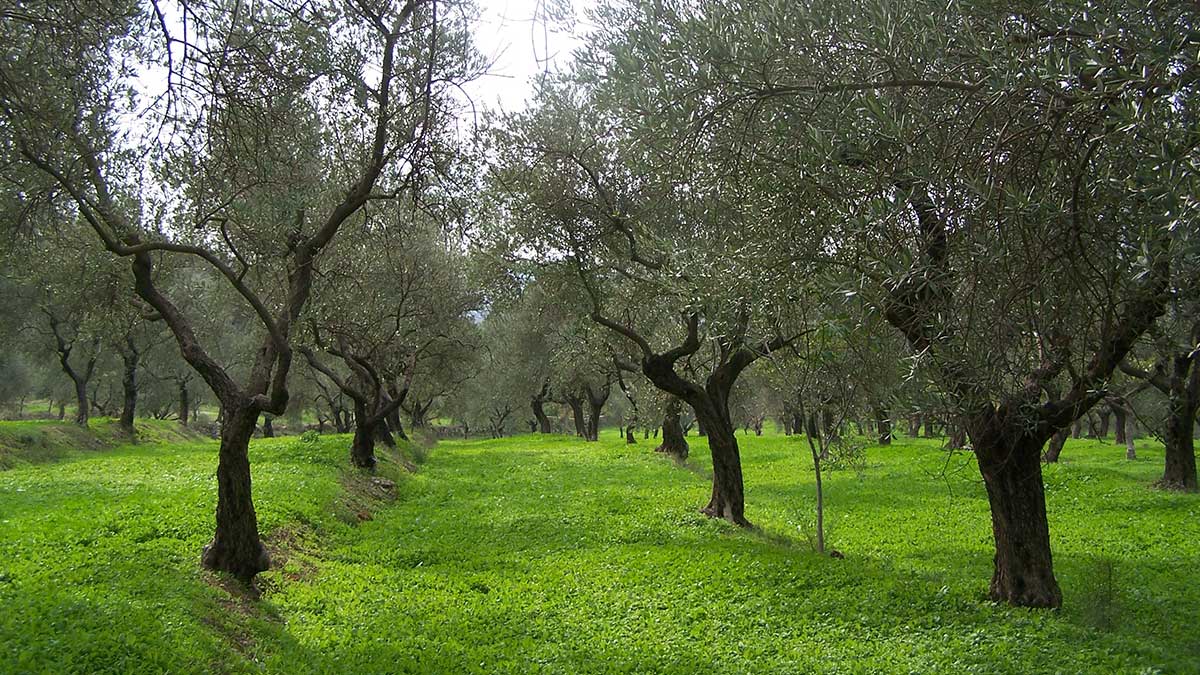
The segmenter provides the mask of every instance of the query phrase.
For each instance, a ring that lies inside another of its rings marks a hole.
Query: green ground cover
[[[99,451],[130,443],[131,439],[122,431],[116,421],[110,418],[92,418],[86,430],[70,421],[48,420],[0,420],[0,470],[31,464],[56,461],[81,451]],[[175,421],[140,419],[135,421],[135,443],[153,445],[195,441],[200,437],[196,432],[179,426]]]
[[[870,448],[865,472],[835,471],[826,476],[830,544],[847,556],[841,561],[812,553],[812,475],[802,441],[779,436],[743,437],[748,516],[759,528],[749,533],[697,514],[708,493],[704,441],[692,437],[694,463],[678,468],[643,443],[626,448],[612,431],[591,445],[562,436],[441,442],[416,474],[405,474],[392,459],[380,471],[397,482],[390,494],[346,468],[347,437],[257,439],[251,450],[260,523],[278,564],[261,578],[262,599],[251,599],[195,564],[211,529],[216,446],[210,442],[125,447],[0,471],[0,672],[67,672],[794,673],[1200,673],[1200,496],[1165,493],[1148,488],[1161,469],[1161,449],[1140,444],[1138,461],[1126,462],[1123,448],[1094,441],[1070,441],[1059,465],[1046,467],[1049,509],[1064,610],[1054,612],[999,608],[984,599],[990,564],[990,528],[983,490],[968,455],[946,456],[937,440],[902,440],[890,448]]]

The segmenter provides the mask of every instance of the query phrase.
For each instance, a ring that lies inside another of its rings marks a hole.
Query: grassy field
[[[748,533],[697,514],[709,491],[703,440],[692,437],[694,464],[677,468],[645,443],[626,448],[611,430],[596,444],[560,436],[440,443],[415,475],[386,460],[381,471],[398,482],[393,499],[345,468],[348,437],[258,440],[251,447],[259,520],[278,565],[261,577],[262,599],[251,599],[195,564],[211,529],[216,446],[209,442],[150,445],[68,455],[51,464],[21,464],[0,477],[0,672],[545,673],[1200,673],[1200,496],[1162,493],[1147,487],[1161,470],[1161,449],[1141,444],[1138,462],[1125,462],[1122,448],[1093,441],[1070,441],[1059,464],[1045,469],[1056,562],[1066,604],[1058,613],[995,607],[984,598],[990,569],[990,529],[983,490],[968,455],[946,456],[937,441],[912,440],[869,450],[865,472],[839,471],[826,475],[829,542],[847,556],[841,561],[812,553],[812,466],[797,438],[743,437],[748,516],[759,528]]]
[[[26,465],[57,461],[82,452],[98,452],[131,442],[114,419],[108,418],[92,418],[86,430],[70,421],[48,420],[0,420],[0,471]],[[173,421],[138,419],[135,423],[135,443],[153,445],[195,441],[201,436],[195,431],[183,428]]]

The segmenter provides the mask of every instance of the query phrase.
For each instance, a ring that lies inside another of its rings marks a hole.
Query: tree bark
[[[189,423],[190,407],[190,397],[187,382],[183,380],[179,380],[178,395],[179,400],[178,407],[178,421],[181,426],[187,427]]]
[[[1129,415],[1127,410],[1122,406],[1113,406],[1113,414],[1115,419],[1114,428],[1114,442],[1118,444],[1126,444],[1126,436],[1132,428],[1132,415]]]
[[[995,547],[994,572],[990,585],[990,596],[993,601],[1028,607],[1060,607],[1061,592],[1053,573],[1048,524],[1040,460],[1041,442],[1026,436],[1010,437],[1004,434],[975,428],[972,438],[981,473],[984,479],[990,506]]]
[[[598,437],[603,406],[609,397],[611,389],[611,381],[607,380],[602,387],[585,386],[585,395],[588,403],[589,415],[587,420],[586,439],[590,441],[598,441]]]
[[[259,414],[258,410],[244,403],[222,403],[222,426],[217,473],[218,493],[216,512],[216,528],[213,540],[203,549],[202,563],[206,568],[226,572],[248,585],[255,575],[269,568],[270,558],[258,535],[256,516],[251,493],[251,479],[248,448]]]
[[[409,440],[401,420],[400,409],[409,392],[408,386],[402,388],[393,383],[388,385],[387,394],[383,401],[384,405],[390,408],[385,416],[385,421],[391,433],[403,440]]]
[[[386,423],[388,428],[393,435],[403,440],[409,440],[402,423],[398,408],[389,413],[386,418]]]
[[[355,408],[355,429],[351,447],[350,456],[352,464],[359,468],[373,470],[376,466],[377,462],[374,451],[374,446],[377,433],[378,421],[368,414],[366,404],[356,403]]]
[[[387,447],[392,448],[396,448],[396,443],[386,418],[380,418],[375,425],[376,440]]]
[[[1046,463],[1057,463],[1068,436],[1068,429],[1062,429],[1055,433],[1048,442],[1048,446],[1043,458]]]
[[[123,369],[123,377],[122,381],[123,393],[123,406],[119,421],[119,427],[128,435],[132,436],[134,432],[134,423],[137,401],[137,389],[136,376],[140,358],[140,354],[131,343],[122,351]]]
[[[878,406],[875,410],[875,414],[879,445],[884,446],[890,445],[892,440],[891,423],[886,409]]]
[[[676,399],[672,399],[667,405],[662,428],[662,442],[655,450],[669,455],[679,461],[685,460],[689,453],[689,446],[684,435],[680,419],[680,402]]]
[[[86,380],[80,379],[73,380],[77,404],[77,408],[74,423],[87,429],[89,420],[89,399],[86,387],[87,383]]]
[[[708,419],[704,424],[707,434],[713,468],[713,480],[710,502],[700,511],[711,517],[721,518],[744,527],[749,527],[751,523],[744,517],[744,491],[739,449],[734,428],[728,417],[728,413],[721,414],[720,410],[707,410],[702,413],[697,409],[697,416],[703,415]]]
[[[626,439],[626,444],[629,445],[637,444],[637,439],[635,438],[634,431],[633,427],[626,427],[626,431],[625,435]]]
[[[544,410],[544,399],[542,395],[532,397],[531,407],[535,417],[539,433],[544,434],[551,434],[551,423]]]
[[[573,395],[565,397],[566,402],[572,412],[576,433],[580,437],[586,439],[588,431],[584,416],[582,399]]]
[[[275,435],[273,427],[273,416],[269,414],[263,414],[262,432],[264,438],[273,438]]]
[[[1198,402],[1186,392],[1173,392],[1168,401],[1168,412],[1165,424],[1164,442],[1165,458],[1164,473],[1159,485],[1163,488],[1193,492],[1197,490],[1197,475],[1194,442],[1192,430],[1195,423]]]

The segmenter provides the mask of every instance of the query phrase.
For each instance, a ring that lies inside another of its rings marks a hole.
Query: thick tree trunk
[[[531,405],[538,427],[539,433],[546,434],[551,434],[551,423],[544,410],[544,404],[543,400],[540,396],[536,396],[531,400]]]
[[[937,436],[935,418],[931,415],[926,415],[924,419],[924,438],[933,438]]]
[[[1061,592],[1053,572],[1048,523],[1040,459],[1042,442],[1025,436],[1012,438],[989,431],[985,424],[982,429],[972,429],[972,440],[989,499],[995,544],[994,571],[990,586],[992,600],[1018,606],[1037,607],[1060,607]]]
[[[275,435],[273,427],[273,415],[267,414],[263,416],[262,431],[264,438],[273,438]]]
[[[1058,461],[1068,436],[1068,429],[1062,429],[1054,434],[1049,441],[1046,451],[1043,458],[1046,463],[1054,463]]]
[[[381,443],[390,448],[396,447],[396,443],[394,439],[388,423],[386,419],[379,419],[375,426],[376,440]]]
[[[598,441],[598,437],[603,404],[602,400],[598,405],[596,401],[589,401],[589,415],[587,421],[587,434],[586,439],[590,441]]]
[[[190,407],[190,397],[188,388],[186,382],[180,381],[178,395],[178,421],[181,426],[187,427],[189,423]]]
[[[1114,441],[1118,444],[1124,444],[1127,442],[1126,437],[1132,428],[1132,424],[1133,416],[1128,414],[1128,411],[1122,407],[1114,407],[1113,412],[1115,420],[1114,427]]]
[[[727,418],[716,417],[707,420],[705,424],[713,467],[713,481],[710,502],[700,511],[711,517],[721,518],[743,527],[749,527],[751,523],[744,517],[744,488],[739,449],[734,428]]]
[[[581,438],[587,439],[588,431],[583,412],[582,400],[574,397],[568,397],[566,401],[572,412],[576,433]]]
[[[1176,490],[1197,491],[1197,476],[1195,452],[1192,429],[1196,419],[1197,405],[1186,393],[1173,395],[1168,399],[1168,413],[1165,425],[1164,441],[1165,457],[1164,475],[1159,483],[1161,487]]]
[[[637,444],[637,439],[635,438],[634,431],[633,427],[626,427],[625,434],[626,444],[629,445]]]
[[[213,540],[203,549],[202,563],[206,568],[226,572],[248,584],[256,574],[269,569],[270,559],[259,538],[257,523],[251,492],[251,479],[248,448],[258,416],[258,411],[245,405],[222,405],[222,426],[217,473],[218,491],[216,514],[216,529]]]
[[[132,436],[134,432],[134,423],[137,401],[137,388],[136,377],[140,356],[137,351],[130,350],[122,353],[123,365],[123,377],[122,381],[123,393],[123,406],[119,421],[119,427],[128,435]]]
[[[891,423],[886,409],[878,406],[875,410],[876,425],[878,434],[878,441],[879,445],[884,446],[890,445],[892,440]]]
[[[366,405],[356,402],[355,409],[355,429],[351,447],[350,456],[353,465],[357,467],[371,470],[375,468],[377,462],[374,452],[374,446],[377,433],[378,421],[372,418],[367,412]]]
[[[65,402],[60,399],[58,403],[58,413],[57,417],[60,421],[65,419]]]
[[[907,435],[911,438],[915,438],[920,435],[921,421],[920,415],[910,415],[907,420],[908,424]]]
[[[679,461],[685,460],[689,453],[689,446],[685,438],[680,420],[680,405],[676,400],[668,404],[662,427],[662,443],[656,448],[656,452],[661,452],[669,455]]]
[[[1082,435],[1082,418],[1078,418],[1071,424],[1070,434],[1071,438],[1075,439],[1079,439]]]
[[[74,423],[85,428],[88,426],[89,418],[89,398],[86,386],[88,381],[81,379],[73,379],[75,390],[77,404],[77,408]]]
[[[707,436],[707,429],[704,420],[697,417],[696,421],[697,429],[698,436],[702,437]]]
[[[398,408],[389,412],[386,418],[386,423],[388,428],[393,435],[403,440],[409,440],[402,423]]]
[[[804,428],[803,415],[798,412],[792,414],[791,419],[792,433],[796,435],[802,435],[804,432]]]
[[[1112,415],[1112,411],[1109,409],[1105,409],[1098,414],[1098,423],[1097,434],[1100,439],[1107,439],[1109,432]]]

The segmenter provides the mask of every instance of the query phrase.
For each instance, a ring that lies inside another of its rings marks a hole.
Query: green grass
[[[56,461],[82,450],[99,451],[130,443],[130,439],[122,432],[116,421],[110,418],[91,418],[87,430],[69,421],[47,420],[0,421],[0,471],[18,466]],[[176,422],[164,420],[136,419],[135,424],[136,443],[151,445],[195,441],[199,437],[195,432],[180,427]]]
[[[890,449],[872,448],[864,474],[842,471],[826,474],[829,544],[845,553],[844,561],[817,556],[808,545],[813,520],[811,464],[799,439],[742,436],[749,516],[760,528],[749,533],[697,514],[708,493],[706,450],[693,435],[693,465],[683,469],[652,453],[650,442],[626,448],[610,430],[599,443],[538,436],[439,444],[415,476],[399,476],[395,502],[370,502],[345,466],[346,438],[256,440],[252,449],[259,522],[283,564],[262,576],[263,599],[250,601],[196,568],[197,553],[211,532],[215,446],[210,443],[128,448],[0,473],[0,645],[0,672],[99,672],[760,673],[1200,673],[1200,496],[1163,493],[1148,487],[1161,470],[1161,449],[1142,443],[1136,463],[1123,460],[1124,448],[1092,441],[1070,441],[1059,465],[1045,469],[1056,566],[1066,603],[1059,613],[998,607],[985,600],[991,545],[986,499],[968,456],[942,454],[936,441],[901,441]]]

